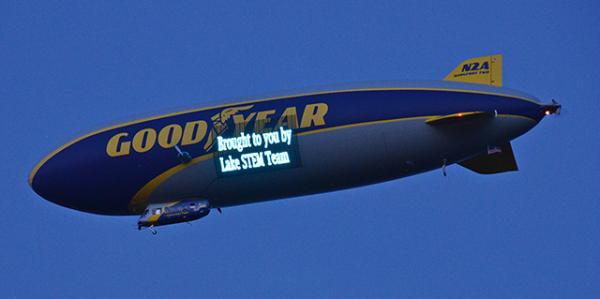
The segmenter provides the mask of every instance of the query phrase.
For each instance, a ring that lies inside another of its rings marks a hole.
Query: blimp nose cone
[[[121,178],[114,167],[102,160],[104,152],[98,145],[98,140],[86,140],[70,144],[52,153],[40,161],[31,172],[29,178],[29,184],[38,195],[47,200],[62,206],[82,211],[99,214],[117,215],[130,214],[128,207],[133,192],[126,187],[134,187]]]
[[[32,171],[29,177],[29,183],[32,188],[38,195],[47,200],[56,204],[74,209],[90,212],[94,212],[94,207],[90,206],[90,202],[86,200],[85,196],[86,192],[80,188],[85,179],[86,175],[83,171],[85,168],[85,164],[78,160],[76,155],[72,155],[66,158],[65,154],[59,151],[48,156],[38,163]]]

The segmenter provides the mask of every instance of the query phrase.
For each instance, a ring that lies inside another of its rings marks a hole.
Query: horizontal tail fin
[[[494,117],[494,113],[490,113],[481,111],[473,111],[469,112],[461,112],[447,115],[435,116],[428,118],[424,123],[435,126],[449,124],[457,124],[468,120],[485,119],[490,119]]]
[[[518,168],[510,142],[498,147],[489,147],[487,152],[465,161],[460,162],[459,165],[481,174],[492,174],[518,170]]]
[[[444,80],[449,81],[456,81],[470,83],[484,84],[501,87],[502,85],[502,55],[495,55],[491,56],[472,58],[464,61],[445,77]]]

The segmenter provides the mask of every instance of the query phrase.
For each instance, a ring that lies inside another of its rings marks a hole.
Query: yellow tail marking
[[[444,80],[472,83],[484,84],[501,87],[502,85],[502,55],[495,55],[491,56],[487,56],[468,59],[459,64],[456,68],[445,77]]]

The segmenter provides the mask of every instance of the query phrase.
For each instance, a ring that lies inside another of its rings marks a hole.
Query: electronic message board
[[[297,138],[292,129],[288,129],[281,127],[269,132],[256,132],[248,133],[242,132],[238,135],[233,137],[217,136],[215,144],[216,149],[214,161],[219,176],[239,175],[258,172],[297,167],[300,166],[300,157],[297,142]]]

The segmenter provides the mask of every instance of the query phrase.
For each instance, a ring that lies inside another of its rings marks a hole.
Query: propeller
[[[552,105],[556,106],[557,107],[558,107],[555,112],[558,116],[559,115],[561,114],[562,106],[563,105],[561,105],[554,99],[552,99]]]
[[[552,99],[552,103],[547,105],[543,105],[542,107],[545,115],[549,115],[553,114],[560,115],[561,111],[562,105],[557,102],[556,100]]]

